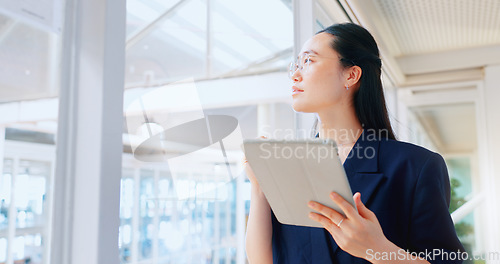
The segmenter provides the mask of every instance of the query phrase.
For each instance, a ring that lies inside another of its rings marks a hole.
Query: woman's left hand
[[[361,201],[361,195],[358,191],[353,197],[358,211],[346,200],[336,193],[332,192],[329,197],[342,209],[346,217],[333,209],[313,201],[309,202],[309,207],[320,213],[310,212],[309,217],[313,220],[319,222],[331,235],[341,249],[354,256],[367,259],[369,250],[374,250],[371,252],[381,252],[391,243],[384,235],[381,227],[375,214],[367,208]]]

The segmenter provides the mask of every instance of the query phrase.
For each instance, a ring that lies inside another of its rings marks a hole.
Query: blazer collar
[[[345,167],[353,172],[367,172],[369,173],[378,172],[378,158],[380,139],[375,132],[369,132],[365,129],[354,145],[349,154],[344,164],[344,168]]]
[[[379,169],[379,150],[381,139],[375,135],[377,133],[367,133],[365,130],[353,147],[344,164],[344,168],[348,177],[352,192],[354,193],[359,192],[361,193],[361,199],[364,204],[369,207],[373,196],[380,185],[385,181],[386,177]]]
[[[344,164],[345,170],[349,169],[354,172],[378,172],[378,156],[379,144],[381,140],[387,140],[385,139],[381,139],[375,132],[367,131],[365,128],[362,133],[351,150]],[[319,133],[316,133],[315,138],[319,138]]]

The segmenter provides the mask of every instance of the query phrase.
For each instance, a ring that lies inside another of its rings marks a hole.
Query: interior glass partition
[[[133,156],[139,141],[210,115],[222,115],[237,118],[243,137],[255,137],[255,105],[239,105],[232,103],[221,105],[205,103],[219,97],[225,97],[223,93],[208,93],[211,98],[196,98],[196,86],[201,82],[246,76],[255,76],[276,72],[285,72],[292,57],[293,33],[291,1],[273,0],[263,0],[248,2],[224,0],[181,0],[177,1],[137,0],[127,0],[127,30],[125,80],[125,119],[123,169],[120,212],[121,221],[119,242],[121,263],[245,263],[244,242],[245,216],[248,212],[249,183],[244,180],[243,175],[227,171],[239,171],[241,150],[238,144],[230,140],[224,143],[223,152],[216,143],[185,156],[193,155],[190,162],[175,164],[169,160],[146,162]],[[134,103],[138,106],[138,111],[128,111]],[[179,87],[171,90],[165,88],[178,86],[172,82],[180,82]],[[177,149],[165,149],[166,153],[172,153]],[[218,89],[207,85],[202,89]],[[181,95],[181,91],[189,91],[186,95]],[[179,102],[190,102],[183,105]]]
[[[1,203],[0,220],[0,263],[9,263],[8,259],[14,263],[48,263],[48,253],[50,245],[50,219],[52,201],[50,187],[53,181],[53,170],[55,150],[53,145],[46,145],[7,140],[5,144],[6,148],[4,153],[3,170],[0,179],[0,197]],[[40,154],[27,153],[27,148]]]
[[[65,0],[46,1],[41,8],[32,4],[33,1],[3,1],[0,5],[0,91],[0,133],[0,263],[12,264],[17,263],[47,264],[51,263],[49,256],[51,241],[51,230],[52,198],[55,157],[55,136],[57,129],[58,101],[64,12]]]

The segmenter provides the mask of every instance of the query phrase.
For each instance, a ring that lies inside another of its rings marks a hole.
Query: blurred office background
[[[250,184],[241,170],[241,154],[238,138],[253,138],[265,134],[277,137],[307,137],[315,116],[293,112],[287,67],[304,42],[317,31],[334,23],[353,22],[368,28],[377,40],[383,60],[383,80],[390,117],[398,139],[421,145],[442,154],[448,166],[452,189],[451,213],[458,233],[470,256],[491,260],[474,260],[466,263],[498,263],[500,251],[500,103],[500,1],[494,0],[196,0],[131,0],[123,1],[97,0],[74,0],[16,1],[0,0],[0,263],[97,263],[158,264],[206,263],[245,264],[244,238],[250,195]],[[144,161],[132,155],[138,145],[157,133],[209,115],[225,115],[238,119],[237,135],[221,144],[215,144],[174,165],[167,160]]]

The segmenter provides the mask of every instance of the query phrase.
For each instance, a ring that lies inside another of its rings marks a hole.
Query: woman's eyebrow
[[[305,51],[300,54],[299,54],[298,58],[300,55],[306,54],[310,54],[319,55],[316,51],[312,50],[307,50]]]
[[[319,55],[316,51],[312,50],[308,50],[303,53],[311,53],[317,55]]]

